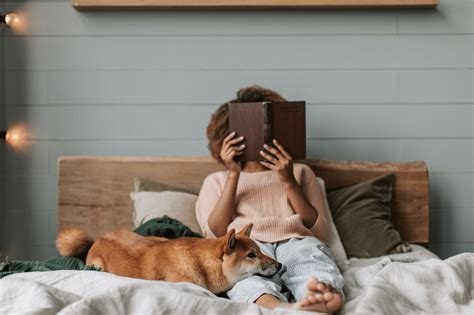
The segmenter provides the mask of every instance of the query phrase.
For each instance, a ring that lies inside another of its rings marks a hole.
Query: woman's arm
[[[308,200],[302,189],[295,179],[294,179],[289,182],[285,183],[286,186],[288,199],[292,207],[300,216],[304,225],[309,229],[313,227],[317,220],[319,216],[319,212]]]
[[[308,227],[313,233],[315,237],[328,244],[329,240],[330,213],[325,196],[325,195],[319,182],[316,176],[312,170],[308,167],[304,165],[301,182],[299,186],[306,198],[309,202],[317,211],[318,215],[317,219],[312,226]]]
[[[295,212],[299,214],[303,223],[307,228],[311,228],[315,223],[318,218],[318,211],[308,200],[294,176],[293,169],[293,162],[291,156],[276,139],[273,139],[273,143],[275,144],[276,148],[271,147],[264,143],[264,148],[272,154],[265,153],[264,151],[260,151],[260,154],[269,162],[262,161],[261,164],[277,172],[282,183],[284,183],[287,189],[288,199]]]
[[[290,184],[286,184],[287,188],[288,199],[295,212],[299,214],[304,225],[313,232],[316,237],[327,244],[329,241],[329,222],[327,217],[330,212],[325,201],[320,184],[318,182],[316,177],[311,169],[303,170],[306,174],[302,178],[301,185],[296,182],[296,180]]]
[[[216,237],[219,237],[226,234],[228,225],[231,223],[235,210],[235,198],[240,172],[231,172],[229,171],[223,191],[221,196],[219,200],[214,209],[210,215],[208,219],[208,225]]]
[[[237,134],[235,132],[231,132],[223,141],[220,154],[222,160],[228,170],[228,174],[224,188],[218,202],[209,217],[207,222],[209,227],[216,237],[219,237],[226,234],[228,225],[231,223],[235,210],[235,197],[239,178],[241,169],[241,163],[234,160],[235,156],[243,154],[243,150],[245,149],[245,144],[238,146],[237,144],[244,140],[243,136],[236,138],[233,137]]]
[[[294,178],[292,157],[277,140],[274,139],[273,142],[276,148],[265,145],[263,147],[271,153],[271,155],[262,151],[259,153],[269,162],[263,161],[260,163],[269,168],[278,172],[281,182],[284,183],[287,189],[288,199],[295,212],[300,215],[303,223],[307,228],[312,230],[316,237],[325,242],[328,242],[328,228],[327,211],[319,183],[317,181],[316,176],[312,172],[303,177],[301,185]]]

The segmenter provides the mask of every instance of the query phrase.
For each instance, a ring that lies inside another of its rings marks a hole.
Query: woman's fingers
[[[275,166],[272,164],[265,161],[260,161],[261,164],[270,169],[275,170]]]
[[[239,146],[232,146],[228,147],[227,151],[225,152],[229,151],[227,152],[238,151],[243,151],[241,150],[245,149],[246,145],[244,144],[243,144]]]
[[[224,138],[223,143],[225,143],[231,139],[232,139],[235,134],[235,131],[234,131],[230,133]]]
[[[221,152],[223,152],[227,151],[228,148],[233,146],[233,145],[243,141],[244,139],[244,137],[243,136],[233,139],[231,138],[233,137],[228,137],[233,134],[231,133],[230,135],[226,137],[222,143]],[[235,136],[235,133],[234,134]]]
[[[223,140],[222,149],[223,152],[227,151],[227,149],[235,144],[240,142],[243,141],[244,137],[242,136],[238,138],[234,139],[232,139],[235,134],[235,132],[234,132],[230,134]]]
[[[232,159],[235,158],[233,157],[237,155],[241,155],[245,152],[243,151],[241,151],[234,150],[230,153],[229,157]]]
[[[237,133],[233,132],[231,133],[225,137],[223,141],[223,145],[228,144],[232,145],[237,143],[243,140],[244,138],[243,136],[237,137],[239,138],[232,139],[235,135]]]
[[[266,144],[264,144],[264,148],[268,151],[270,152],[280,160],[284,158],[284,156],[276,149]]]
[[[291,156],[279,142],[275,139],[273,139],[273,142],[275,145],[279,150],[285,157],[286,159],[291,160],[292,160],[292,158]]]
[[[233,159],[235,155],[242,155],[243,151],[245,148],[245,144],[243,144],[239,147],[229,147],[221,156],[223,160],[231,160]]]
[[[245,137],[241,136],[240,137],[233,139],[228,142],[229,145],[233,145],[238,143],[244,140],[244,138]]]
[[[278,160],[276,158],[269,154],[263,151],[260,151],[260,154],[267,160],[273,163],[276,163]]]
[[[235,149],[241,151],[245,149],[246,145],[244,144],[241,145],[237,147],[234,147]]]
[[[234,137],[235,133],[236,132],[232,132],[226,136],[223,140],[222,142],[222,146],[223,148],[227,148],[229,141]]]

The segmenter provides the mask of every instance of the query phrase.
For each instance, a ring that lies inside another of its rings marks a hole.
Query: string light
[[[24,125],[19,125],[4,131],[0,131],[0,141],[2,140],[9,144],[12,148],[16,149],[20,149],[25,147],[27,142],[29,138],[27,129]],[[20,14],[12,13],[5,14],[0,11],[0,24],[4,24],[8,26],[13,30],[18,32],[20,31],[24,31],[25,27],[25,23],[22,23],[23,18],[20,18]]]
[[[22,150],[27,148],[29,143],[31,142],[31,138],[28,131],[25,126],[21,125],[17,125],[11,128],[6,131],[0,131],[0,139],[7,143],[10,147],[16,150]]]
[[[19,133],[14,130],[9,130],[11,131],[1,131],[0,133],[1,139],[8,143],[13,144],[18,143],[21,139],[21,137]]]
[[[8,27],[12,33],[19,34],[26,34],[29,29],[29,20],[27,12],[23,10],[19,10],[14,13],[10,13],[6,14],[0,11],[0,29],[2,28],[2,24]]]
[[[17,14],[11,13],[7,14],[0,14],[0,23],[6,24],[8,26],[14,26],[14,25],[19,23],[20,22],[20,18]]]

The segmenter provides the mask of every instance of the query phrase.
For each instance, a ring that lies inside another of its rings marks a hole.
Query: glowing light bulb
[[[7,131],[6,137],[5,138],[6,142],[13,143],[18,142],[20,140],[20,136],[17,132],[13,131]]]
[[[14,13],[10,13],[8,14],[1,14],[0,17],[0,23],[3,23],[7,25],[7,26],[14,27],[19,24],[21,24],[21,20],[19,15]]]
[[[21,150],[25,149],[31,142],[31,138],[27,129],[24,125],[16,125],[6,131],[0,131],[1,137],[9,146],[15,150]]]
[[[0,24],[4,24],[10,28],[13,33],[26,33],[28,29],[28,18],[26,12],[22,11],[15,11],[17,12],[13,13],[4,14],[0,12]]]
[[[9,130],[9,131],[6,132],[5,141],[9,143],[12,143],[19,140],[19,135],[16,133]]]
[[[4,18],[5,22],[8,26],[11,26],[20,22],[20,19],[18,15],[11,13],[4,16],[6,17]]]

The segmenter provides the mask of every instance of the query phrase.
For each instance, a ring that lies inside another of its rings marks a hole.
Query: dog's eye
[[[254,252],[252,252],[247,255],[248,258],[252,258],[252,259],[257,257],[256,253]]]

